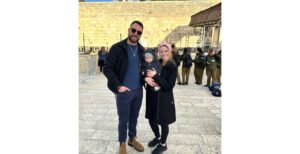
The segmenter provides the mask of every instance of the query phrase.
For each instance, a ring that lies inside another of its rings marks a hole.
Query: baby
[[[147,71],[150,70],[155,70],[158,75],[160,75],[161,71],[161,66],[155,55],[155,50],[150,48],[149,48],[145,51],[144,56],[144,60],[145,60],[142,65],[143,69],[142,74],[147,74]],[[155,91],[157,91],[161,88],[158,86],[154,86],[152,90]]]

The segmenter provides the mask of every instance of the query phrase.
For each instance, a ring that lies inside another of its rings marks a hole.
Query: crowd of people
[[[193,63],[194,65],[194,70],[195,84],[200,85],[202,84],[204,71],[206,70],[207,80],[206,84],[203,86],[208,87],[214,82],[222,83],[221,82],[221,50],[217,52],[213,49],[209,49],[208,55],[205,55],[201,48],[197,48],[196,55],[194,59],[192,59],[192,57],[190,53],[187,48],[183,48],[183,53],[184,54],[180,55],[174,43],[172,46],[173,59],[179,68],[181,64],[182,71],[180,76],[180,71],[177,72],[177,84],[180,85],[188,85],[189,83],[189,76]],[[182,76],[182,81],[181,79]]]

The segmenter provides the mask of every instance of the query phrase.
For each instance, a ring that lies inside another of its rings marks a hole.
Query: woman
[[[157,146],[152,152],[153,154],[157,154],[167,150],[167,146],[166,142],[169,131],[169,124],[174,123],[176,120],[175,109],[175,105],[173,93],[173,88],[175,85],[177,73],[177,68],[175,63],[173,62],[172,57],[171,48],[170,44],[165,42],[161,42],[158,46],[158,51],[160,59],[160,63],[163,67],[159,76],[155,71],[155,70],[147,72],[147,77],[145,77],[145,81],[149,86],[146,87],[146,118],[149,119],[149,123],[154,134],[155,138],[148,143],[149,147]],[[159,91],[152,91],[150,86],[157,86],[161,87]],[[161,125],[161,136],[160,134],[158,125]]]

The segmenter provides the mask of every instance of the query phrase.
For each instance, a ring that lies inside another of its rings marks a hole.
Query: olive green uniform
[[[181,58],[181,57],[178,53],[178,52],[174,53],[173,54],[173,59],[177,66],[178,68],[180,66]],[[177,79],[178,83],[181,83],[181,78],[179,73],[179,69],[177,69]]]
[[[188,84],[189,80],[190,69],[191,67],[192,66],[188,67],[186,65],[187,63],[185,62],[189,59],[192,60],[191,55],[187,53],[185,54],[183,54],[181,58],[183,62],[182,69],[182,81],[183,83]]]
[[[197,54],[194,60],[195,65],[194,72],[195,79],[197,83],[202,84],[203,74],[205,69],[206,63],[206,59],[204,54]]]
[[[216,77],[216,73],[217,67],[218,64],[216,60],[216,56],[215,55],[211,56],[209,54],[206,58],[206,62],[207,64],[206,68],[207,80],[207,85],[210,86],[211,84],[211,80],[212,78],[212,82],[216,82],[217,81]]]
[[[221,83],[221,55],[220,54],[216,54],[217,62],[216,77],[216,81],[220,83]]]

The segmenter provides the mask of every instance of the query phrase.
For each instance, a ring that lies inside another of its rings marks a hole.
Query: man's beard
[[[132,35],[128,37],[131,42],[136,43],[140,40],[139,39],[137,36],[135,36]],[[137,39],[136,40],[132,39],[132,37],[136,37]]]

